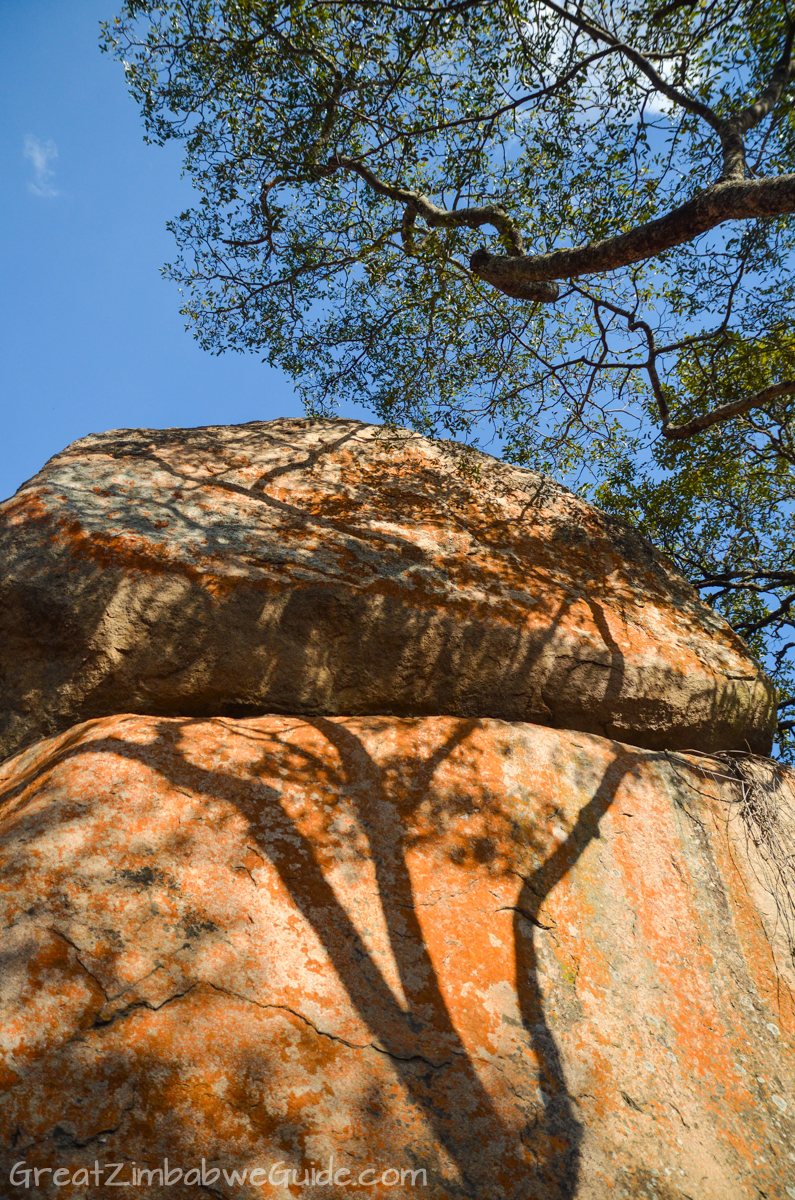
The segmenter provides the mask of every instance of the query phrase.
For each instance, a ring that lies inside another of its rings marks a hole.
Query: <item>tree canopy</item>
[[[187,321],[206,349],[256,352],[294,377],[310,414],[329,414],[347,400],[362,402],[384,422],[472,440],[493,431],[506,458],[561,474],[604,505],[640,525],[766,659],[782,687],[781,751],[787,755],[795,703],[792,667],[795,573],[792,525],[795,460],[795,343],[792,275],[795,199],[795,22],[784,0],[415,0],[126,0],[117,18],[103,27],[104,47],[121,58],[151,141],[180,139],[198,200],[172,222],[179,254],[165,272],[183,288]]]

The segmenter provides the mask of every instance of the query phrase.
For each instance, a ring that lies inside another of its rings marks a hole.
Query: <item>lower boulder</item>
[[[795,1195],[794,980],[785,897],[776,892],[780,847],[792,834],[792,777],[762,760],[699,757],[637,749],[586,734],[498,721],[441,717],[195,719],[118,716],[88,722],[19,754],[0,767],[0,1170],[4,1196],[108,1196],[107,1186],[126,1182],[136,1196],[348,1196],[351,1185],[384,1194],[504,1200],[653,1196],[665,1200]]]

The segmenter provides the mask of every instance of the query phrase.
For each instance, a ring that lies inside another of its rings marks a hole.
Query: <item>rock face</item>
[[[282,713],[488,716],[597,733],[647,747],[770,750],[775,714],[773,687],[730,629],[648,545],[627,527],[603,516],[548,479],[406,433],[385,441],[382,430],[356,422],[283,420],[235,427],[156,431],[118,431],[85,438],[66,449],[0,508],[0,758],[86,718],[122,712],[201,716]]]
[[[25,1171],[44,1170],[36,1195],[106,1196],[87,1171],[121,1163],[114,1182],[138,1182],[131,1196],[339,1196],[362,1174],[384,1196],[400,1171],[425,1171],[393,1194],[497,1200],[566,1200],[625,1196],[680,1200],[783,1197],[795,1189],[795,1101],[792,962],[754,843],[754,808],[725,761],[637,749],[589,735],[498,721],[439,717],[180,719],[127,716],[92,721],[22,753],[0,768],[0,1177],[18,1181],[1,1195],[23,1196]],[[792,778],[761,762],[754,768],[788,820],[794,818]],[[209,1186],[161,1187],[155,1174],[167,1157],[170,1172],[204,1172]],[[285,1170],[308,1182],[332,1157],[337,1186],[284,1187]]]

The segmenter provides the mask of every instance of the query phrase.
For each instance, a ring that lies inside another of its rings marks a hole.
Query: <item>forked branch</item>
[[[430,228],[468,228],[475,229],[490,225],[495,228],[514,251],[515,256],[506,261],[525,262],[524,245],[520,229],[501,203],[450,210],[441,209],[421,193],[389,184],[379,179],[371,169],[359,160],[335,154],[323,167],[317,169],[318,175],[329,176],[341,169],[348,170],[358,175],[376,193],[391,199],[404,206],[404,216],[402,229],[404,246],[409,253],[417,252],[413,234],[416,217],[421,217]],[[519,298],[553,303],[558,298],[559,290],[556,284],[543,281],[531,284],[524,280],[520,293],[506,292]]]

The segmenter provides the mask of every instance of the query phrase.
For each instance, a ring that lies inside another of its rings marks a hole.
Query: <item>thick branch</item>
[[[526,256],[495,256],[483,249],[476,251],[470,261],[470,267],[477,276],[510,297],[525,298],[527,285],[538,282],[567,279],[580,276],[608,272],[657,256],[674,247],[685,243],[727,221],[776,216],[795,212],[795,173],[757,180],[717,183],[697,194],[694,198],[662,217],[636,227],[628,232],[585,246],[557,250],[547,254]]]
[[[670,440],[679,440],[688,438],[714,425],[725,422],[754,409],[763,407],[778,396],[795,394],[795,380],[787,380],[770,386],[751,396],[731,402],[693,418],[689,421],[674,427],[665,418],[661,431],[664,437]]]
[[[752,623],[742,624],[737,626],[737,631],[746,636],[759,631],[769,626],[790,612],[792,605],[795,600],[795,592],[785,598],[782,602],[779,607],[770,613],[765,617]]]
[[[723,153],[723,180],[744,179],[746,174],[744,135],[769,115],[778,102],[784,90],[795,72],[795,62],[792,58],[795,24],[788,29],[784,50],[773,71],[768,86],[754,102],[735,116],[724,121],[719,130]]]
[[[379,179],[372,170],[359,160],[336,155],[322,169],[322,174],[329,175],[341,168],[352,171],[361,177],[373,191],[398,202],[422,217],[430,227],[461,227],[478,228],[484,225],[492,225],[509,241],[519,257],[523,255],[524,250],[521,233],[502,205],[497,204],[449,211],[440,208],[420,193],[388,184]]]

